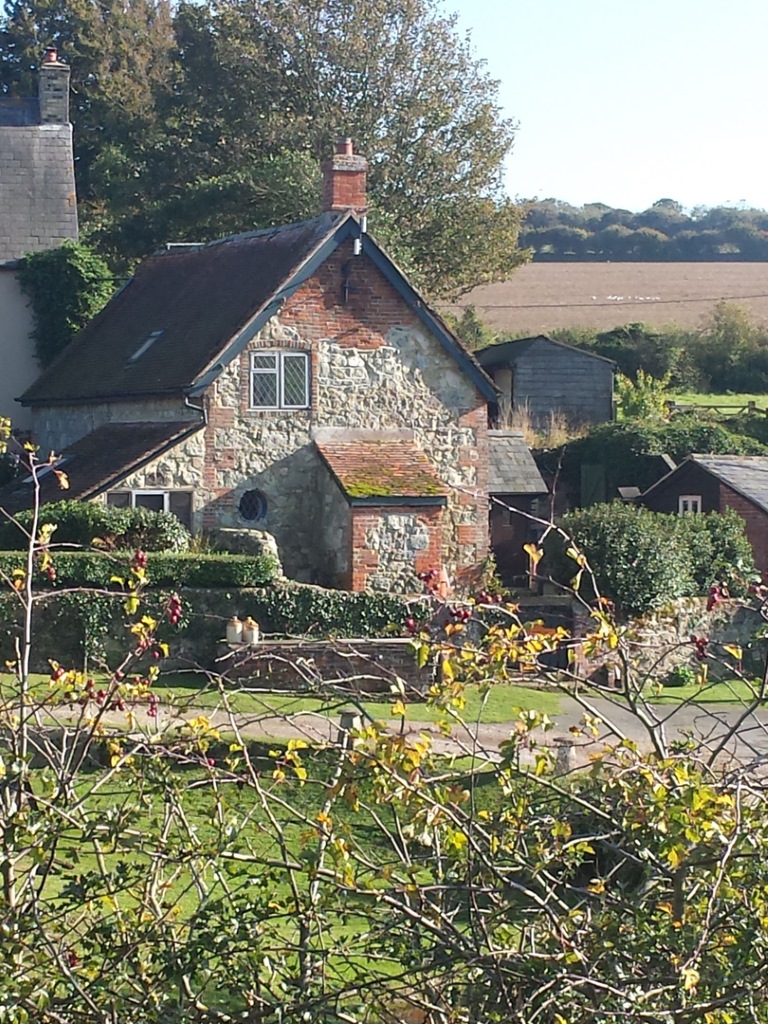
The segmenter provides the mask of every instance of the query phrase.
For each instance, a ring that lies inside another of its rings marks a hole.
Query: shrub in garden
[[[140,548],[147,551],[186,551],[191,541],[190,533],[174,514],[142,508],[117,508],[97,502],[66,500],[44,505],[40,511],[40,521],[57,526],[52,543],[91,547],[96,539],[105,547],[111,549],[131,549]],[[0,527],[0,550],[19,550],[25,548],[26,538],[19,526],[28,529],[32,521],[32,512],[26,511],[16,515],[16,523],[4,521]]]
[[[626,613],[644,612],[665,606],[677,598],[705,593],[714,582],[724,582],[735,591],[754,570],[754,563],[742,520],[734,513],[680,516],[655,513],[642,507],[617,503],[606,503],[567,513],[560,525],[577,550],[584,553],[593,572],[598,593],[612,600]],[[551,534],[547,542],[544,571],[565,586],[576,574],[579,565],[566,553],[569,545],[562,537]],[[584,574],[581,594],[590,601],[596,596],[589,575]]]

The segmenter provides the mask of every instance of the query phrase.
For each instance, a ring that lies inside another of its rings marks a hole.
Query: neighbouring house
[[[537,467],[521,431],[505,430],[489,430],[489,489],[491,501],[489,514],[491,546],[499,576],[505,584],[511,585],[528,571],[528,558],[523,545],[537,540],[543,531],[529,516],[546,519],[549,515],[547,487]]]
[[[475,353],[478,361],[494,380],[499,392],[498,402],[491,414],[500,426],[529,424],[534,430],[541,431],[562,419],[571,427],[613,420],[614,415],[613,394],[615,364],[611,360],[542,335],[495,344]]]
[[[69,67],[58,60],[56,50],[48,49],[40,66],[38,97],[13,98],[0,96],[0,356],[3,362],[0,377],[0,416],[11,417],[15,427],[29,428],[32,414],[14,401],[35,379],[39,372],[32,339],[32,314],[18,281],[18,260],[26,254],[54,247],[68,240],[78,240],[78,231],[71,124],[69,120]]]
[[[661,512],[687,514],[718,512],[734,509],[744,521],[747,536],[753,549],[756,565],[761,572],[768,572],[768,456],[713,455],[693,454],[643,493],[637,500],[650,509]]]
[[[60,465],[70,480],[66,497],[99,498],[113,505],[138,505],[174,511],[195,530],[221,527],[266,530],[275,535],[287,576],[350,589],[398,589],[412,585],[413,573],[442,566],[450,574],[484,560],[488,549],[488,404],[497,397],[492,381],[366,230],[366,162],[346,139],[324,167],[324,211],[314,219],[201,244],[171,245],[142,262],[129,282],[21,397],[42,452],[61,452]],[[29,501],[29,486],[21,482],[2,495],[7,509]],[[44,498],[57,497],[54,473],[44,480]]]

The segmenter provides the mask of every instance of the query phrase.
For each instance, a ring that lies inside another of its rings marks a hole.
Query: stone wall
[[[104,424],[115,422],[155,422],[169,420],[190,420],[195,418],[195,413],[178,398],[123,402],[116,401],[100,403],[38,407],[32,408],[32,429],[41,451],[61,451],[73,443]],[[181,460],[185,456],[180,446],[175,452]]]
[[[711,612],[706,611],[706,598],[685,598],[662,610],[639,618],[630,623],[629,649],[637,678],[645,676],[658,680],[681,663],[696,667],[690,635],[707,637],[711,641],[710,654],[723,654],[718,645],[731,644],[741,646],[744,652],[744,669],[748,672],[761,672],[766,653],[765,641],[755,641],[755,632],[766,623],[757,611],[736,601],[721,601]],[[590,677],[600,671],[602,664],[613,660],[613,655],[605,654],[589,660],[579,655],[575,668],[579,675]],[[574,636],[582,636],[594,627],[580,606],[575,605]],[[717,679],[722,673],[713,663],[709,675]]]
[[[349,586],[355,590],[364,589],[412,593],[420,589],[415,578],[417,574],[441,566],[441,526],[443,510],[439,507],[417,508],[400,507],[396,510],[377,507],[358,507],[353,510],[353,573]]]

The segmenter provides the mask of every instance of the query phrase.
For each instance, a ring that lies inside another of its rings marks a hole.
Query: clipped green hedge
[[[169,512],[160,512],[141,507],[131,508],[119,508],[88,501],[65,500],[42,505],[39,514],[39,524],[55,524],[56,530],[52,539],[54,544],[69,544],[90,548],[95,538],[99,538],[111,549],[142,549],[148,551],[186,551],[191,541],[190,533],[177,517]],[[32,511],[24,511],[17,514],[14,521],[3,521],[0,525],[0,550],[25,550],[27,545],[26,535],[19,527],[29,530],[32,522]]]
[[[147,584],[153,588],[165,588],[198,587],[202,588],[261,587],[270,584],[278,574],[275,560],[265,555],[254,556],[225,554],[147,553]],[[55,580],[52,584],[46,576],[40,575],[40,585],[52,589],[63,587],[85,587],[114,588],[113,577],[128,579],[130,572],[130,554],[112,555],[96,552],[61,552],[54,552]],[[0,552],[0,572],[9,578],[14,570],[25,566],[25,553]]]

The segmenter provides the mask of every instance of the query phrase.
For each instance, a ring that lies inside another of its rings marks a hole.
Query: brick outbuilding
[[[746,533],[752,547],[757,568],[763,573],[768,572],[768,456],[711,455],[693,454],[641,495],[638,501],[653,511],[684,514],[723,512],[731,508],[744,520]]]

